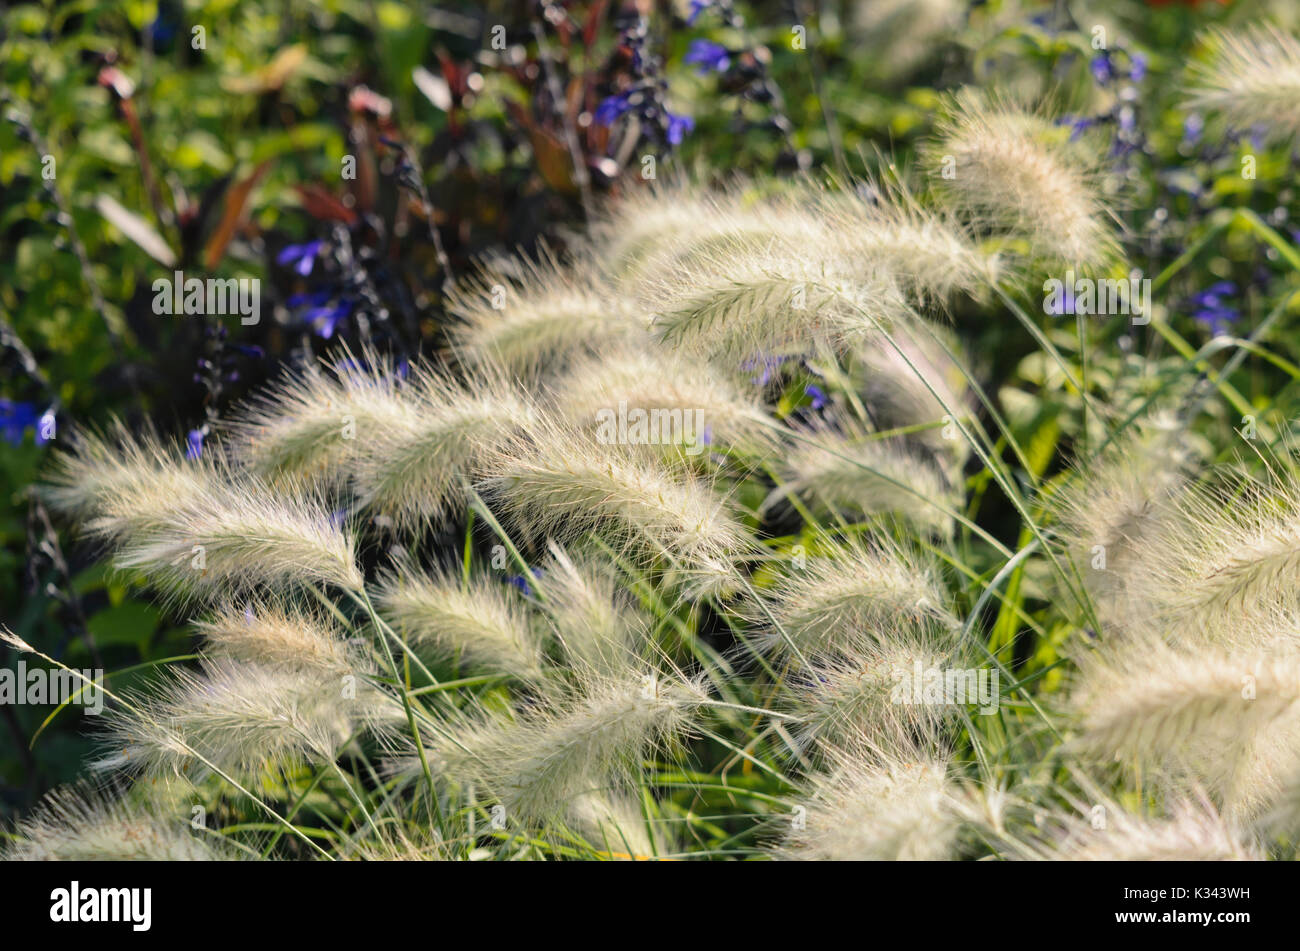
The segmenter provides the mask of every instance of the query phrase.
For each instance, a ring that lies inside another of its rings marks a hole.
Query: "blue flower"
[[[1236,295],[1237,289],[1235,283],[1228,281],[1220,281],[1192,296],[1191,303],[1195,310],[1193,315],[1196,320],[1207,325],[1212,334],[1216,336],[1227,333],[1232,324],[1240,319],[1240,310],[1229,306],[1224,299]]]
[[[1090,69],[1093,76],[1097,83],[1104,85],[1112,78],[1113,72],[1112,67],[1108,53],[1103,51],[1091,59],[1090,64]]]
[[[1133,53],[1130,58],[1130,69],[1129,78],[1135,82],[1139,82],[1145,77],[1147,68],[1147,58],[1142,53]]]
[[[523,575],[513,575],[507,578],[508,583],[516,587],[527,597],[532,597],[532,588],[527,577]],[[541,578],[544,574],[544,570],[538,567],[530,568],[531,576],[535,579]]]
[[[291,308],[298,308],[307,305],[319,307],[327,303],[334,296],[330,290],[321,290],[312,292],[300,293],[290,296],[286,302],[287,306]]]
[[[723,72],[730,66],[730,55],[726,47],[706,39],[695,39],[691,44],[682,62],[689,64],[697,64],[699,74],[705,74],[711,71]]]
[[[600,102],[595,110],[595,121],[602,126],[609,126],[631,108],[630,100],[631,92],[627,91],[610,96]]]
[[[36,431],[36,441],[38,445],[48,441],[42,437],[42,428],[40,423],[45,417],[39,417],[33,403],[17,402],[0,398],[0,437],[14,446],[22,445],[26,429],[33,427]]]
[[[206,427],[190,430],[187,436],[187,459],[194,460],[200,457],[203,449],[204,441],[206,434]]]
[[[819,410],[828,404],[829,400],[825,392],[819,387],[812,383],[805,385],[804,394],[812,398],[811,408],[815,410]]]
[[[303,322],[313,327],[314,331],[323,339],[330,339],[334,334],[338,324],[352,312],[354,306],[352,301],[345,298],[339,300],[337,304],[312,307],[303,316]]]
[[[318,240],[299,245],[289,245],[284,248],[277,257],[277,263],[283,266],[293,265],[296,272],[304,277],[310,275],[313,269],[315,261],[324,243],[323,241]]]
[[[1071,129],[1070,141],[1072,142],[1078,139],[1086,130],[1094,125],[1096,120],[1092,118],[1084,116],[1063,116],[1056,120],[1056,125],[1068,125]]]
[[[167,43],[176,33],[176,26],[159,15],[145,27],[145,35],[150,38],[151,44],[156,47]]]
[[[741,365],[741,370],[750,371],[761,368],[761,372],[759,376],[751,378],[751,382],[755,385],[764,386],[770,382],[774,375],[773,371],[778,368],[789,359],[788,357],[772,356],[760,354],[744,361]]]
[[[711,5],[712,0],[690,0],[690,7],[687,19],[687,23],[693,25],[700,14]]]
[[[1184,122],[1184,143],[1188,145],[1193,145],[1198,141],[1205,124],[1203,117],[1195,113],[1188,115]]]
[[[674,146],[680,145],[686,135],[695,128],[695,120],[689,116],[666,113],[668,123],[666,132],[669,143]]]

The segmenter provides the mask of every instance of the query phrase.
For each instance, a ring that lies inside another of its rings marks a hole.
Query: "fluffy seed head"
[[[462,385],[437,372],[421,367],[414,371],[408,412],[368,436],[364,451],[356,457],[351,470],[358,500],[362,505],[393,517],[401,525],[414,525],[425,519],[438,520],[448,517],[463,500],[464,485],[480,475],[485,458],[520,437],[520,430],[532,421],[537,413],[530,399],[506,382],[501,372],[485,366],[476,370],[471,382]]]
[[[135,795],[128,799],[119,799],[85,786],[63,787],[49,794],[39,807],[16,827],[16,838],[0,850],[0,861],[195,861],[236,859],[238,855],[220,845],[220,836],[203,837],[191,831],[188,804],[172,816],[163,806]]]
[[[791,860],[854,861],[940,860],[953,858],[959,824],[952,804],[955,794],[944,759],[926,753],[881,759],[844,751],[827,772],[813,775],[802,803],[806,811],[804,826],[790,831],[775,851],[776,858]]]
[[[177,450],[148,435],[137,440],[121,423],[114,423],[107,435],[86,432],[73,435],[69,452],[56,454],[49,482],[39,490],[52,509],[75,520],[81,529],[91,535],[109,542],[135,537],[162,526],[175,501],[193,497],[210,489],[219,476],[216,468],[208,462],[186,460]]]
[[[370,436],[403,426],[414,411],[402,394],[402,380],[386,362],[368,353],[363,362],[372,369],[360,369],[350,355],[332,366],[329,373],[313,366],[308,372],[289,375],[241,408],[226,427],[230,434],[228,445],[234,460],[256,476],[272,484],[281,480],[304,481],[338,490],[346,488],[350,476],[349,463],[366,451]]]
[[[587,676],[576,689],[560,691],[514,721],[489,720],[456,732],[454,741],[434,741],[440,769],[460,783],[475,782],[501,801],[509,818],[532,827],[560,819],[578,797],[605,789],[626,789],[648,750],[685,730],[703,695],[697,685],[677,677],[665,677],[648,671],[638,677],[630,669],[622,677]]]
[[[682,419],[682,439],[695,439],[696,445],[686,445],[689,452],[706,444],[753,451],[772,448],[777,440],[773,421],[763,410],[754,396],[739,387],[730,376],[718,373],[704,361],[673,357],[664,353],[642,350],[617,352],[580,364],[557,384],[554,400],[562,413],[577,428],[598,429],[601,419],[612,418],[622,404],[628,412],[655,413],[672,423]],[[685,433],[685,420],[694,420],[694,432]]]
[[[1058,532],[1067,556],[1074,562],[1092,599],[1099,618],[1109,635],[1147,627],[1152,619],[1150,592],[1152,577],[1147,560],[1161,526],[1174,516],[1174,503],[1187,483],[1187,455],[1181,448],[1181,434],[1171,418],[1159,414],[1116,441],[1101,458],[1077,472],[1075,479],[1049,501],[1059,525]]]
[[[956,437],[951,425],[951,417],[961,418],[971,413],[972,403],[965,373],[948,351],[960,355],[957,342],[950,338],[939,344],[947,336],[937,328],[922,329],[917,325],[906,332],[894,334],[892,343],[875,334],[853,350],[850,376],[855,381],[862,402],[879,428],[885,430],[932,425],[906,436],[905,443],[918,448],[939,463],[955,478],[969,455],[969,445],[964,438]]]
[[[1241,32],[1213,31],[1210,38],[1215,50],[1210,59],[1194,67],[1188,108],[1209,110],[1223,115],[1232,126],[1244,129],[1265,125],[1275,138],[1294,136],[1300,129],[1300,40],[1273,25],[1254,25]]]
[[[1296,657],[1241,654],[1205,647],[1196,650],[1174,649],[1153,638],[1127,642],[1112,649],[1100,649],[1080,659],[1081,672],[1072,695],[1072,704],[1081,722],[1076,747],[1121,763],[1164,764],[1168,769],[1184,772],[1230,807],[1244,807],[1243,794],[1254,799],[1260,791],[1243,790],[1242,778],[1247,772],[1262,775],[1256,755],[1264,749],[1255,743],[1264,733],[1290,721],[1300,697],[1300,660]]]
[[[526,378],[560,369],[570,360],[600,353],[610,344],[635,343],[646,339],[646,321],[625,295],[613,294],[591,275],[571,274],[546,264],[528,274],[522,282],[514,284],[487,274],[452,297],[451,312],[463,322],[450,332],[460,359],[469,367],[500,366],[511,376]]]
[[[957,292],[975,296],[1004,269],[997,255],[982,250],[966,226],[950,215],[924,208],[903,187],[895,187],[882,196],[880,187],[868,182],[853,190],[823,194],[818,200],[818,210],[825,218],[828,238],[843,259],[863,261],[882,268],[920,305],[947,303]]]
[[[937,139],[926,153],[937,190],[952,208],[968,216],[973,222],[990,224],[1028,239],[1033,256],[1053,258],[1081,267],[1101,266],[1115,254],[1117,244],[1086,148],[1068,142],[1069,131],[1014,106],[994,102],[968,89],[955,98],[953,114],[940,125]]]
[[[880,329],[913,317],[898,284],[881,266],[851,267],[833,255],[812,256],[807,249],[780,249],[757,252],[715,253],[679,271],[646,293],[646,305],[656,313],[651,330],[663,344],[734,366],[756,355],[800,355],[819,346],[839,351]]]
[[[624,667],[631,657],[639,656],[648,632],[649,621],[619,584],[612,564],[587,557],[575,557],[552,540],[548,544],[550,559],[545,568],[546,600],[542,606],[551,629],[570,661],[600,672],[611,673]]]
[[[305,581],[356,589],[362,585],[362,577],[355,563],[354,540],[323,502],[307,494],[273,494],[268,487],[251,479],[232,478],[228,481],[214,482],[172,502],[170,508],[159,512],[154,528],[129,536],[119,547],[114,564],[120,570],[137,571],[164,590],[178,597],[203,598],[250,591],[290,589]]]
[[[1057,842],[1036,857],[1053,860],[1129,862],[1134,861],[1245,861],[1265,858],[1259,845],[1246,833],[1232,825],[1209,804],[1203,801],[1181,800],[1169,804],[1165,817],[1151,818],[1136,815],[1113,802],[1100,803],[1104,811],[1105,825],[1099,829],[1091,811],[1084,814],[1057,814],[1049,824],[1057,828]]]
[[[572,805],[566,821],[593,846],[610,858],[629,860],[647,860],[672,849],[663,841],[667,836],[662,828],[656,828],[653,838],[637,802],[626,793],[592,793],[579,796]]]
[[[446,660],[457,656],[470,669],[504,674],[525,681],[539,680],[543,675],[541,647],[519,602],[501,581],[477,576],[464,585],[459,578],[442,573],[427,575],[407,569],[390,573],[382,582],[375,599],[380,615],[416,648],[430,648]]]
[[[593,531],[615,546],[649,559],[665,558],[696,590],[725,590],[734,583],[734,558],[748,550],[745,533],[725,509],[722,500],[700,479],[675,471],[648,455],[598,443],[591,435],[550,420],[532,429],[529,445],[497,456],[482,487],[522,537],[551,538],[570,543]]]
[[[957,504],[956,495],[941,472],[905,448],[895,439],[873,439],[863,433],[815,433],[811,443],[803,442],[788,457],[783,467],[785,480],[762,505],[765,511],[793,494],[805,498],[819,512],[859,513],[869,517],[894,516],[922,529],[945,534],[951,532],[952,518],[937,506],[953,511]]]
[[[210,656],[228,658],[234,661],[341,675],[357,671],[360,661],[334,624],[317,611],[305,611],[274,600],[246,605],[225,604],[219,607],[208,617],[194,622],[195,631],[205,638],[205,646]]]
[[[259,775],[263,770],[303,762],[331,762],[354,731],[364,727],[380,728],[400,714],[401,706],[357,677],[213,658],[199,674],[174,672],[153,694],[132,698],[131,706],[114,712],[108,751],[96,767],[197,780],[209,773],[209,763],[229,775]]]
[[[949,608],[932,567],[915,552],[883,542],[873,545],[855,542],[834,547],[794,565],[779,576],[764,594],[768,610],[755,613],[755,620],[770,615],[800,653],[809,658],[838,652],[856,646],[890,639],[903,626],[934,627],[941,631],[956,631],[959,625]],[[783,655],[791,650],[783,638],[773,631],[769,639],[773,649]]]

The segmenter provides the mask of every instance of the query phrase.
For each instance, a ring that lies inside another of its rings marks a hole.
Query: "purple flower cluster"
[[[52,408],[39,413],[34,403],[16,401],[0,398],[0,438],[13,445],[18,446],[22,444],[25,432],[29,429],[34,430],[36,445],[47,444],[54,427],[54,412]]]
[[[1230,281],[1220,281],[1193,295],[1190,300],[1194,318],[1208,327],[1214,336],[1228,333],[1232,325],[1240,319],[1240,310],[1227,304],[1227,299],[1237,295],[1237,285]]]

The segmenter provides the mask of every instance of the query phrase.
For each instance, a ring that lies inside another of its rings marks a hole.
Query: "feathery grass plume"
[[[932,752],[904,748],[892,753],[849,748],[832,751],[829,769],[812,775],[801,803],[804,813],[773,851],[776,858],[787,860],[854,861],[944,860],[954,858],[960,829],[959,815],[954,806],[959,791],[948,777],[946,759]]]
[[[520,432],[538,412],[526,394],[512,386],[497,367],[478,366],[463,386],[431,368],[417,367],[412,374],[410,411],[368,435],[365,449],[352,464],[353,483],[360,504],[393,517],[399,525],[412,526],[424,520],[445,519],[463,499],[463,486],[479,475],[483,462],[491,453],[520,438]]]
[[[546,416],[529,429],[529,445],[498,453],[481,488],[523,538],[553,538],[565,544],[594,531],[615,547],[633,552],[643,559],[665,558],[695,593],[729,591],[736,583],[735,561],[752,548],[752,541],[729,513],[724,502],[702,479],[672,469],[649,454],[620,446],[600,444],[591,434]]]
[[[159,802],[138,801],[138,796],[120,798],[82,784],[60,788],[48,794],[33,813],[18,823],[15,839],[0,849],[0,861],[199,861],[236,859],[240,855],[222,844],[221,836],[205,836],[191,831],[189,806],[171,816]]]
[[[964,24],[969,7],[960,0],[869,0],[852,4],[849,16],[849,30],[854,42],[870,52],[870,62],[888,78],[900,78],[939,53],[945,40],[952,39]]]
[[[355,563],[353,536],[323,502],[306,491],[287,487],[274,493],[258,480],[227,473],[226,479],[203,485],[158,512],[154,527],[127,536],[118,549],[113,563],[118,570],[137,571],[173,597],[197,599],[255,591],[298,587],[305,582],[359,589],[364,581]]]
[[[1243,787],[1252,782],[1257,795],[1243,802],[1236,814],[1251,820],[1254,829],[1262,835],[1272,838],[1285,838],[1293,842],[1300,831],[1300,723],[1293,721],[1282,724],[1257,739],[1257,747],[1249,768],[1243,770]]]
[[[1077,267],[1101,267],[1116,254],[1118,243],[1108,218],[1109,212],[1097,183],[1096,158],[1086,143],[1069,143],[1070,130],[1011,104],[993,99],[967,87],[954,98],[950,115],[939,123],[937,139],[926,149],[926,160],[938,193],[946,204],[978,226],[1001,228],[1028,239],[1033,256],[1055,258]]]
[[[642,296],[646,307],[655,312],[651,332],[665,345],[735,366],[756,354],[789,355],[822,348],[838,352],[882,328],[916,318],[894,278],[882,267],[842,260],[832,251],[783,245],[764,250],[725,250],[703,255],[687,266],[660,275]]]
[[[1267,127],[1275,139],[1290,137],[1300,131],[1300,40],[1272,24],[1255,24],[1240,32],[1215,29],[1209,34],[1214,53],[1208,61],[1196,64],[1192,70],[1193,87],[1189,92],[1187,108],[1213,111],[1223,115],[1231,125],[1238,128]]]
[[[869,180],[854,188],[821,194],[817,202],[818,211],[823,216],[828,237],[842,259],[869,262],[891,274],[903,290],[920,305],[943,305],[959,293],[975,296],[1007,269],[996,253],[982,249],[969,228],[951,214],[926,208],[901,184],[887,187]]]
[[[809,434],[810,442],[801,442],[789,455],[782,466],[784,480],[765,500],[761,509],[766,512],[792,495],[805,498],[819,514],[828,512],[857,513],[870,517],[893,515],[919,529],[946,535],[952,532],[952,518],[933,503],[938,503],[950,511],[959,507],[958,496],[941,472],[895,438],[874,438],[864,433],[823,431]]]
[[[17,652],[22,653],[31,653],[35,652],[35,648],[21,637],[8,629],[0,626],[0,642],[8,646]]]
[[[1187,486],[1191,457],[1181,430],[1172,416],[1162,413],[1151,416],[1114,441],[1101,457],[1076,470],[1074,479],[1048,501],[1065,552],[1076,567],[1093,602],[1098,617],[1108,633],[1149,628],[1154,620],[1150,589],[1153,577],[1146,563],[1162,524],[1175,517],[1175,501]]]
[[[587,557],[572,555],[553,540],[548,540],[550,558],[545,567],[546,600],[541,606],[549,626],[570,661],[600,672],[611,673],[625,666],[631,658],[639,656],[649,633],[650,621],[620,585],[613,564]]]
[[[905,679],[928,674],[942,678],[955,653],[951,644],[935,636],[928,645],[925,638],[909,630],[896,640],[884,635],[877,640],[862,639],[860,643],[814,663],[806,675],[796,675],[788,681],[789,711],[800,718],[799,741],[803,746],[816,742],[821,750],[850,744],[858,737],[866,734],[892,746],[905,745],[911,737],[937,737],[944,723],[956,715],[958,707],[940,700],[932,703],[922,697],[902,699],[898,690]]]
[[[275,588],[307,581],[357,588],[363,582],[354,560],[353,540],[321,500],[293,482],[274,492],[265,483],[229,468],[221,459],[182,460],[148,439],[138,441],[121,431],[115,445],[93,438],[82,439],[76,455],[62,458],[53,486],[44,489],[56,507],[82,519],[87,532],[116,543],[115,568],[138,572],[175,597],[201,598],[261,587]],[[79,488],[72,481],[84,472],[86,483]]]
[[[112,424],[108,433],[81,432],[70,437],[71,451],[55,454],[49,481],[38,488],[43,499],[56,511],[76,521],[79,527],[93,537],[112,542],[158,529],[177,500],[187,499],[210,489],[219,474],[208,460],[186,460],[181,452],[150,435],[136,439],[120,421]]]
[[[1300,775],[1300,718],[1292,713],[1270,723],[1256,732],[1243,746],[1222,789],[1221,798],[1224,815],[1231,820],[1277,836],[1294,832],[1294,826],[1288,827],[1282,819],[1288,815],[1288,802],[1294,802],[1292,787],[1295,777]]]
[[[708,246],[721,239],[743,246],[763,246],[774,240],[771,224],[756,214],[743,212],[734,193],[713,193],[682,187],[662,188],[635,190],[616,203],[608,204],[603,215],[592,224],[590,231],[590,255],[610,280],[626,287],[633,286],[647,275],[670,270],[678,263],[691,257],[701,245]]]
[[[688,453],[701,451],[707,443],[753,452],[773,449],[778,442],[775,421],[765,412],[750,388],[744,391],[730,376],[718,373],[708,363],[645,350],[622,350],[578,365],[557,384],[554,400],[561,412],[576,427],[598,430],[602,419],[618,413],[621,403],[629,415],[638,411],[659,422],[652,428],[661,439],[677,437]]]
[[[706,191],[690,186],[638,190],[620,199],[592,226],[589,254],[615,284],[631,292],[715,255],[730,253],[758,253],[779,245],[817,247],[824,232],[823,224],[814,213],[803,188],[796,188],[794,196],[775,199],[743,194],[740,190]]]
[[[1218,484],[1198,485],[1177,497],[1172,516],[1161,521],[1142,557],[1143,569],[1149,573],[1150,612],[1167,623],[1182,639],[1213,637],[1213,630],[1300,607],[1300,484],[1275,474],[1261,483],[1239,473],[1227,473]]]
[[[462,786],[470,781],[498,799],[506,807],[507,818],[532,829],[561,820],[576,799],[588,793],[630,789],[643,759],[655,748],[686,732],[696,709],[706,697],[699,685],[680,676],[655,674],[646,668],[627,666],[615,677],[580,670],[572,685],[554,684],[543,699],[512,721],[494,717],[454,729],[453,738],[432,740],[439,770]]]
[[[301,762],[328,763],[355,732],[365,729],[380,731],[399,722],[402,705],[365,681],[360,670],[356,676],[212,658],[206,661],[200,674],[176,670],[153,693],[131,697],[129,708],[114,709],[110,722],[110,751],[96,763],[98,769],[137,772],[152,776],[174,776],[196,781],[209,773],[209,763],[226,774],[251,775]]]
[[[350,462],[363,452],[371,436],[403,425],[414,412],[402,393],[402,379],[386,361],[367,349],[359,361],[349,353],[328,366],[328,373],[315,365],[304,372],[291,372],[244,405],[223,427],[230,435],[226,443],[234,462],[271,485],[283,480],[323,485],[336,490],[347,488]]]
[[[566,817],[567,823],[604,857],[619,860],[649,860],[666,851],[674,850],[655,840],[664,838],[663,829],[657,829],[653,838],[638,803],[624,792],[607,793],[589,793],[578,796],[572,804]]]
[[[468,669],[507,675],[528,682],[543,678],[542,647],[529,625],[527,615],[509,588],[497,580],[483,576],[472,577],[466,585],[459,578],[443,572],[424,574],[405,566],[384,576],[374,599],[380,615],[415,648],[432,648],[443,660],[458,657]]]
[[[209,617],[194,621],[195,631],[204,637],[209,656],[227,658],[235,661],[342,675],[357,672],[363,665],[362,659],[351,649],[335,624],[319,611],[298,609],[281,600],[273,600],[241,606],[226,604],[219,607]]]
[[[1242,776],[1247,774],[1262,775],[1255,757],[1263,748],[1254,743],[1262,733],[1292,719],[1300,696],[1300,655],[1247,654],[1211,648],[1175,649],[1152,637],[1125,641],[1113,648],[1101,648],[1079,658],[1080,671],[1071,693],[1071,706],[1079,718],[1079,733],[1073,747],[1122,763],[1132,760],[1149,767],[1157,763],[1177,772],[1185,772],[1227,804],[1242,804]]]
[[[1153,818],[1136,815],[1108,799],[1095,804],[1104,810],[1105,824],[1100,829],[1092,811],[1073,814],[1057,813],[1047,823],[1056,829],[1055,843],[1037,848],[1034,858],[1050,860],[1088,861],[1239,861],[1262,860],[1265,856],[1258,843],[1248,833],[1236,827],[1205,801],[1178,800],[1166,807],[1167,816]]]
[[[763,593],[766,611],[754,613],[754,621],[771,616],[802,656],[812,658],[888,639],[901,627],[936,628],[952,640],[960,626],[949,608],[933,567],[915,551],[882,539],[872,543],[854,539],[809,557],[779,575]],[[787,654],[792,646],[773,630],[765,640],[777,653]]]
[[[957,342],[938,328],[931,328],[929,332],[919,330],[895,335],[892,343],[877,334],[853,349],[849,371],[864,405],[878,429],[886,430],[933,424],[930,428],[907,434],[905,442],[918,446],[944,466],[948,476],[956,478],[969,455],[969,444],[951,425],[953,415],[962,417],[970,413],[973,407],[966,376],[962,369],[930,333],[945,338],[949,350],[958,354]]]
[[[462,322],[449,330],[458,358],[468,367],[500,366],[509,376],[527,378],[563,367],[570,359],[601,354],[609,345],[647,341],[648,320],[625,294],[615,294],[597,278],[583,270],[562,270],[550,260],[529,270],[522,281],[512,286],[488,273],[464,284],[450,297],[450,312]]]

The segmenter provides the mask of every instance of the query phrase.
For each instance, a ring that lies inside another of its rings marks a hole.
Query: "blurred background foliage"
[[[1295,289],[1299,267],[1291,144],[1267,144],[1184,110],[1177,89],[1207,24],[1242,24],[1266,15],[1293,29],[1299,12],[1288,3],[1054,3],[936,0],[732,0],[438,3],[385,0],[103,0],[9,4],[0,15],[0,456],[0,621],[73,667],[114,670],[114,689],[193,648],[182,621],[153,607],[48,518],[29,490],[50,450],[76,426],[101,426],[113,417],[200,445],[226,406],[286,366],[302,365],[339,342],[372,344],[407,355],[438,351],[445,317],[441,292],[485,258],[562,251],[605,197],[679,178],[756,183],[803,175],[852,183],[894,164],[906,179],[914,144],[932,128],[946,91],[970,82],[1050,104],[1068,126],[1100,131],[1131,266],[1157,281],[1155,302],[1166,336],[1109,321],[1080,336],[1074,322],[1037,318],[1060,352],[1077,361],[1086,340],[1088,390],[1122,407],[1158,393],[1163,366],[1179,366],[1220,328],[1245,336]],[[952,318],[1018,435],[1046,469],[1082,434],[1081,400],[1016,321],[973,311]],[[80,711],[38,707],[0,707],[0,816],[27,808],[45,789],[74,776],[94,737]],[[262,321],[155,316],[151,283],[173,274],[261,279]],[[1295,377],[1266,361],[1247,361],[1232,379],[1242,405],[1275,427],[1292,416]],[[1240,419],[1223,411],[1197,437],[1224,447]],[[1013,512],[978,511],[974,513],[999,537],[1015,531]],[[1026,279],[1014,304],[1041,314],[1038,281]],[[1297,325],[1289,309],[1275,319],[1272,338],[1284,341]],[[1258,159],[1255,179],[1241,175],[1244,155]]]

